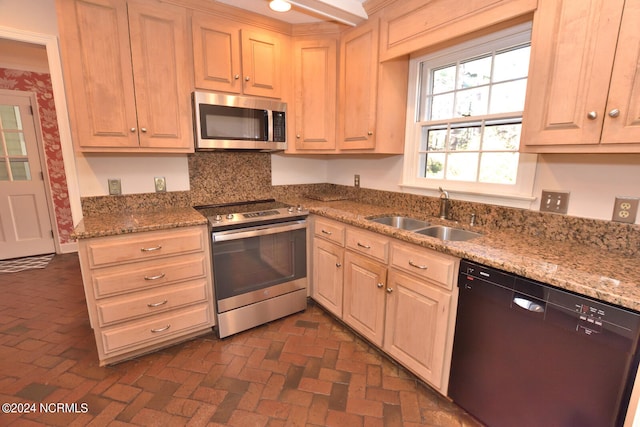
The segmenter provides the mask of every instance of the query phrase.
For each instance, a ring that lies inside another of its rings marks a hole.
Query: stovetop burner
[[[257,225],[282,222],[304,218],[308,215],[309,211],[299,205],[297,207],[270,199],[251,201],[199,206],[194,207],[208,219],[212,229],[217,230],[223,230],[246,227]]]

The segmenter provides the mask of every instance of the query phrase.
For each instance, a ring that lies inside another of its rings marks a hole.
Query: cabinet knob
[[[336,267],[339,268],[343,265],[340,263],[336,263]]]
[[[237,80],[241,77],[240,76],[239,74],[235,74],[234,77],[235,80]]]
[[[146,133],[147,131],[147,129],[143,127],[142,129],[141,127],[141,132]]]
[[[393,292],[393,289],[389,287],[386,289],[386,292],[390,294],[391,293]]]
[[[379,288],[383,288],[384,284],[383,286],[383,283],[378,283],[377,286]]]
[[[372,136],[373,134],[373,132],[372,131],[368,131],[367,134],[368,136]]]
[[[587,118],[590,120],[595,120],[597,117],[597,112],[593,111],[592,111],[587,114]]]
[[[130,132],[133,133],[135,133],[137,129],[135,127],[131,127],[133,128],[130,128]]]
[[[620,114],[620,110],[618,109],[612,109],[608,114],[610,117],[615,118],[619,116]]]
[[[296,138],[299,139],[301,138],[301,135],[300,134],[296,134]]]
[[[247,76],[245,77],[245,81],[248,81],[246,82],[250,81],[250,77],[248,76]]]

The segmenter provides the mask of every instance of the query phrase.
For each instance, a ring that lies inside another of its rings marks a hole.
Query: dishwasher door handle
[[[537,313],[545,313],[545,308],[543,305],[525,298],[522,296],[515,296],[512,301],[519,306],[529,311]]]

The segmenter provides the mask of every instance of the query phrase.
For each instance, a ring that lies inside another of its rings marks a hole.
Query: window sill
[[[449,197],[454,200],[458,200],[517,208],[526,209],[531,209],[532,203],[538,197],[527,195],[496,194],[468,191],[463,191],[449,188],[445,188],[449,194]],[[400,184],[400,186],[406,192],[426,196],[439,197],[440,193],[437,188],[427,188],[410,184]]]

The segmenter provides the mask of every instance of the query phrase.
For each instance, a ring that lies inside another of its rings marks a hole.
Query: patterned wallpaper
[[[70,236],[74,228],[72,218],[62,154],[51,82],[50,74],[0,68],[0,89],[5,89],[27,91],[36,93],[37,100],[46,157],[46,163],[52,194],[59,238],[61,244],[73,242]]]

